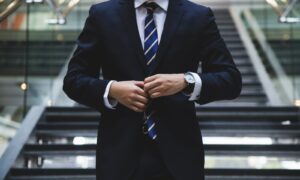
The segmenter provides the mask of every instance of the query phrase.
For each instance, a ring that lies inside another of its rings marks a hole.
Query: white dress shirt
[[[158,36],[158,43],[160,43],[161,38],[165,21],[166,20],[167,12],[169,4],[169,0],[148,0],[154,2],[158,4],[159,8],[155,10],[153,15],[157,30]],[[147,15],[147,9],[142,6],[144,2],[148,1],[146,0],[135,0],[134,7],[135,5],[136,13],[136,20],[141,41],[142,46],[144,47],[144,26],[145,19]],[[199,97],[202,85],[202,81],[200,77],[197,73],[192,73],[195,80],[196,81],[195,86],[193,92],[190,96],[189,100],[192,101],[197,100]],[[106,90],[104,94],[104,103],[106,107],[110,109],[114,109],[118,102],[116,100],[109,97],[108,96],[111,85],[113,81],[113,80],[108,83]]]

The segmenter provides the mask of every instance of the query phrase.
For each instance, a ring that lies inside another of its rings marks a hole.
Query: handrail
[[[63,17],[66,18],[68,15],[75,7],[80,1],[81,0],[70,0],[67,6],[67,7],[63,13]]]
[[[266,70],[259,55],[244,24],[242,19],[241,18],[241,12],[245,9],[238,6],[233,6],[230,8],[230,12],[236,25],[238,31],[247,51],[251,61],[254,67],[255,68],[259,78],[262,82],[262,85],[265,91],[267,96],[270,103],[270,105],[276,105],[276,106],[280,105],[284,105],[284,104],[280,99],[277,91],[276,91],[274,86],[269,75]]]
[[[284,13],[283,12],[281,8],[280,10],[279,4],[275,1],[277,0],[266,0],[268,4],[270,4],[274,11],[280,16]]]
[[[7,18],[7,17],[13,13],[21,6],[24,1],[25,0],[15,0],[13,1],[8,5],[4,11],[0,13],[0,22],[1,22]]]
[[[46,0],[46,1],[51,8],[52,8],[56,15],[56,19],[50,19],[48,20],[48,24],[65,24],[65,21],[66,23],[64,16],[63,18],[63,13],[59,6],[60,5],[57,5],[56,1],[52,0]]]
[[[256,38],[259,44],[266,56],[268,61],[275,73],[283,90],[287,100],[288,100],[288,103],[292,104],[293,102],[293,84],[283,68],[280,63],[279,60],[274,52],[272,48],[267,41],[267,40],[264,34],[260,28],[257,21],[256,20],[253,16],[250,10],[244,10],[244,12],[245,18],[249,24],[252,28],[253,34]]]
[[[288,17],[288,16],[295,6],[297,4],[298,0],[293,0],[292,3],[289,4],[283,14],[280,18],[280,22],[293,23],[295,23],[300,22],[300,18]]]
[[[271,5],[274,11],[278,14],[279,18],[279,22],[284,23],[296,23],[300,22],[300,18],[292,17],[288,17],[288,16],[293,9],[296,5],[298,2],[298,0],[287,1],[288,3],[286,8],[284,9],[282,9],[276,0],[266,0],[267,3]]]
[[[9,172],[9,171],[14,164],[18,156],[24,145],[30,136],[34,128],[38,122],[42,117],[45,110],[45,106],[35,106],[30,109],[30,110],[26,116],[21,126],[16,135],[9,144],[9,145],[2,156],[0,160],[0,180],[5,179],[5,178]]]

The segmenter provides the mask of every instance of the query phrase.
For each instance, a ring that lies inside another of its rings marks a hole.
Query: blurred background
[[[300,14],[300,0],[193,0],[193,2],[208,6],[213,9],[219,29],[243,76],[243,88],[241,96],[233,101],[220,101],[201,106],[197,105],[197,115],[205,146],[205,168],[206,178],[212,180],[300,180]],[[74,50],[76,40],[83,27],[90,6],[102,0],[0,0],[0,164],[0,179],[48,179],[95,179],[95,157],[97,126],[101,115],[92,110],[77,104],[66,97],[62,90],[62,80],[65,75],[68,61]],[[199,73],[202,71],[199,64]]]

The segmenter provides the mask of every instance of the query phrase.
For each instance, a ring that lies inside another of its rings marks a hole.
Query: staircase
[[[300,50],[300,40],[290,40],[286,42],[287,41],[273,40],[269,40],[269,44],[270,44],[280,63],[283,68],[288,75],[300,75],[300,60],[299,62],[300,53],[299,48]]]
[[[207,180],[300,180],[300,170],[293,170],[281,167],[279,162],[286,161],[299,160],[300,154],[300,109],[295,107],[267,107],[268,100],[249,58],[228,11],[219,9],[215,13],[218,25],[225,40],[233,55],[235,61],[243,76],[243,86],[242,95],[234,101],[222,101],[203,106],[197,105],[197,115],[204,140],[206,159],[206,168],[205,172]],[[96,139],[98,122],[101,117],[96,111],[80,107],[65,108],[54,107],[45,110],[30,134],[30,138],[26,139],[25,143],[6,179],[11,180],[52,180],[56,179],[95,180],[95,161]],[[248,138],[257,138],[260,142],[244,143]],[[232,142],[227,144],[222,142],[222,138],[232,138]],[[263,165],[262,161],[275,161],[275,164]],[[219,138],[214,142],[212,138]]]
[[[230,106],[263,106],[267,104],[268,100],[260,81],[245,49],[242,41],[237,31],[232,18],[228,10],[217,9],[214,12],[216,19],[220,32],[226,43],[226,44],[230,51],[233,57],[236,64],[242,75],[243,87],[240,97],[235,100],[212,103],[208,106],[225,106],[223,105]],[[201,70],[199,66],[199,73]]]

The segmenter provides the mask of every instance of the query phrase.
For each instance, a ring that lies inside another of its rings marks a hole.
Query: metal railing
[[[13,0],[12,2],[7,5],[3,12],[0,12],[0,22],[1,22],[16,11],[23,3],[42,3],[45,1],[50,7],[54,13],[56,17],[51,19],[49,19],[46,21],[50,24],[60,24],[62,25],[66,23],[67,19],[67,17],[74,8],[79,4],[80,0],[70,0],[64,9],[62,9],[62,4],[59,4],[57,1],[53,0],[40,0],[36,1],[32,0]]]
[[[298,2],[299,4],[299,0],[294,0],[280,1],[280,2],[276,0],[266,0],[268,4],[270,4],[275,12],[278,14],[279,18],[279,22],[284,23],[298,23],[300,22],[300,18],[298,17],[289,17],[290,13],[294,10],[297,4]]]
[[[10,3],[8,5],[4,10],[3,12],[0,12],[0,22],[1,22],[6,19],[6,18],[12,14],[23,4],[24,0],[15,0]]]
[[[48,24],[60,24],[62,25],[66,23],[67,19],[67,17],[69,14],[75,7],[80,1],[81,0],[70,0],[67,5],[65,9],[63,11],[62,8],[62,4],[57,3],[57,1],[53,0],[45,0],[52,9],[54,12],[56,17],[51,19],[49,19],[47,20]]]

